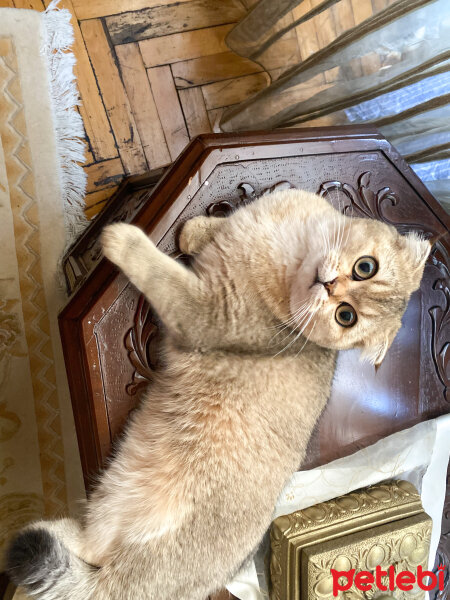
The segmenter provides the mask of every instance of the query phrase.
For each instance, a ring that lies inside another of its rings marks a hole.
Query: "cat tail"
[[[58,521],[36,523],[19,532],[11,542],[6,553],[6,571],[14,584],[22,586],[30,597],[39,600],[89,600],[92,596],[95,584],[97,568],[87,563],[77,556],[76,551],[81,545],[82,531],[80,525],[71,519],[63,519]]]

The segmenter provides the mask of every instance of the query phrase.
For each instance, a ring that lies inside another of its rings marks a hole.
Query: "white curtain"
[[[375,125],[394,144],[433,193],[450,213],[450,0],[387,0],[378,12],[374,11],[360,23],[344,31],[324,47],[280,74],[268,88],[237,106],[225,111],[220,122],[222,131],[234,131],[306,126],[369,123]],[[336,11],[340,4],[349,0],[324,0],[296,20],[294,6],[301,6],[305,0],[284,0],[277,2],[261,0],[229,34],[227,42],[234,51],[268,66],[271,51],[285,43],[294,30],[303,32],[304,44],[312,33],[314,20],[321,13]],[[355,11],[358,0],[352,4]],[[303,42],[300,34],[299,45]]]

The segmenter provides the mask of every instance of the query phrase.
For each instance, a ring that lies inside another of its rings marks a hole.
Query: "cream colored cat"
[[[198,217],[187,223],[181,233],[180,249],[196,256],[191,271],[159,251],[141,230],[123,223],[107,227],[103,235],[104,252],[147,297],[165,325],[165,366],[151,386],[148,400],[132,418],[120,448],[89,501],[84,525],[69,520],[37,523],[20,534],[11,545],[7,558],[8,570],[14,581],[25,586],[31,596],[44,600],[202,600],[227,583],[256,548],[271,521],[272,510],[283,485],[303,459],[310,434],[328,399],[337,349],[357,348],[376,365],[380,364],[400,326],[403,313],[411,293],[418,288],[431,244],[413,233],[401,237],[394,228],[377,221],[344,217],[319,196],[296,189],[269,194],[224,219]]]

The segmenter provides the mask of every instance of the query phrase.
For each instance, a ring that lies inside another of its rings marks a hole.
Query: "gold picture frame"
[[[271,600],[353,600],[379,598],[384,587],[388,587],[387,596],[400,600],[422,600],[426,594],[416,584],[411,591],[403,591],[395,585],[395,597],[389,587],[401,571],[416,573],[419,565],[424,571],[427,567],[432,525],[432,520],[423,510],[419,493],[411,483],[404,481],[393,481],[375,485],[276,519],[271,527],[271,555],[270,564],[271,586]],[[378,580],[382,587],[377,587],[375,582],[370,590],[363,591],[352,585],[347,591],[339,591],[337,596],[333,596],[333,578],[331,569],[345,573],[355,568],[355,574],[362,571],[376,575],[377,565],[386,575],[380,572]]]

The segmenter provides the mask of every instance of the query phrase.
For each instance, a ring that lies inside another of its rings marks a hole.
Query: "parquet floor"
[[[257,0],[61,0],[60,6],[70,10],[75,34],[74,52],[77,59],[76,71],[82,104],[80,109],[87,135],[86,161],[85,169],[88,175],[87,214],[90,219],[97,214],[126,175],[138,174],[167,165],[174,161],[192,137],[211,131],[225,107],[238,103],[266,86],[288,66],[297,63],[327,44],[344,31],[386,6],[391,0],[344,0],[293,30],[264,59],[268,72],[255,62],[243,58],[230,51],[225,43],[225,35],[248,11]],[[43,10],[50,0],[0,0],[0,5]],[[304,0],[284,20],[296,19],[323,0]]]

